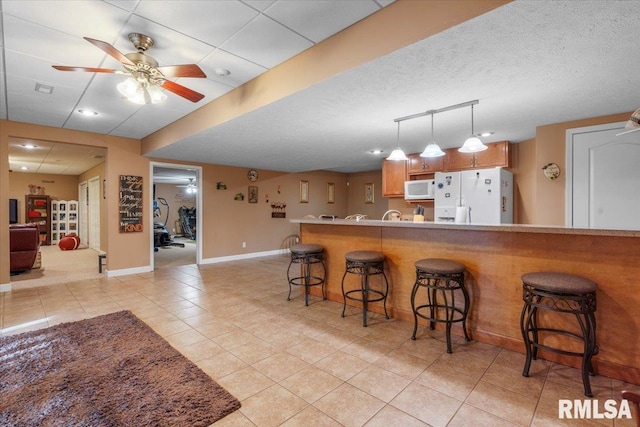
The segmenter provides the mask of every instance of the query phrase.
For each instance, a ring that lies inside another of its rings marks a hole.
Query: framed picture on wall
[[[248,203],[258,203],[258,187],[256,186],[248,186]]]
[[[327,203],[330,204],[334,204],[335,202],[335,184],[333,183],[327,183]]]
[[[309,182],[307,181],[300,181],[300,197],[299,202],[302,203],[309,203]]]
[[[373,204],[374,202],[374,184],[372,183],[368,183],[364,184],[364,198],[365,204]]]

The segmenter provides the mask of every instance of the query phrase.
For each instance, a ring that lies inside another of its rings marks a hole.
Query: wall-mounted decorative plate
[[[254,182],[258,179],[258,173],[257,171],[252,169],[252,170],[249,171],[247,175],[249,180],[249,181]]]
[[[558,165],[554,163],[549,163],[542,168],[544,174],[546,178],[550,180],[554,180],[558,178],[560,174],[560,169]]]

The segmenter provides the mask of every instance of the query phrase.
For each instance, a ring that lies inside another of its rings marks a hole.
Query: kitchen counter
[[[581,275],[599,283],[597,306],[597,342],[601,351],[593,358],[596,372],[640,385],[640,318],[637,314],[640,301],[640,231],[575,229],[560,227],[522,225],[474,225],[424,222],[365,220],[322,220],[292,219],[292,223],[299,224],[302,242],[321,244],[326,250],[327,276],[327,295],[329,299],[342,302],[341,281],[345,266],[345,253],[355,250],[376,250],[385,254],[391,286],[387,306],[392,317],[413,322],[410,300],[411,291],[415,278],[415,261],[424,258],[448,258],[467,265],[466,285],[473,300],[468,321],[473,339],[521,352],[525,351],[519,323],[522,306],[522,274],[535,271],[556,271]],[[541,357],[580,368],[580,359],[542,352]],[[575,323],[574,319],[552,317],[549,322]],[[381,303],[370,305],[372,311],[383,313]],[[461,334],[460,326],[456,324],[452,333]],[[318,288],[311,291],[318,295]]]
[[[411,221],[371,220],[360,220],[360,221],[340,219],[327,220],[321,219],[291,219],[291,223],[308,224],[323,224],[357,226],[372,226],[376,227],[381,226],[388,227],[430,229],[437,229],[491,231],[536,233],[579,235],[604,236],[635,237],[640,237],[640,230],[611,230],[576,228],[569,228],[562,226],[549,226],[514,224],[488,225],[476,224],[439,223],[428,221],[415,223]]]

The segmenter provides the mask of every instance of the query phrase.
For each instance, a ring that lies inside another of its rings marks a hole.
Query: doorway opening
[[[202,205],[201,186],[201,167],[168,163],[151,162],[152,188],[150,192],[152,209],[152,220],[153,228],[150,240],[151,251],[150,264],[153,270],[171,268],[185,265],[200,264],[202,259],[201,252],[201,216],[198,208]]]

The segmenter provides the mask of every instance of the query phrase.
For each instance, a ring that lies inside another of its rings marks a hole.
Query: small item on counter
[[[417,206],[414,210],[413,222],[415,223],[420,222],[424,222],[424,207],[420,205],[417,205]]]

